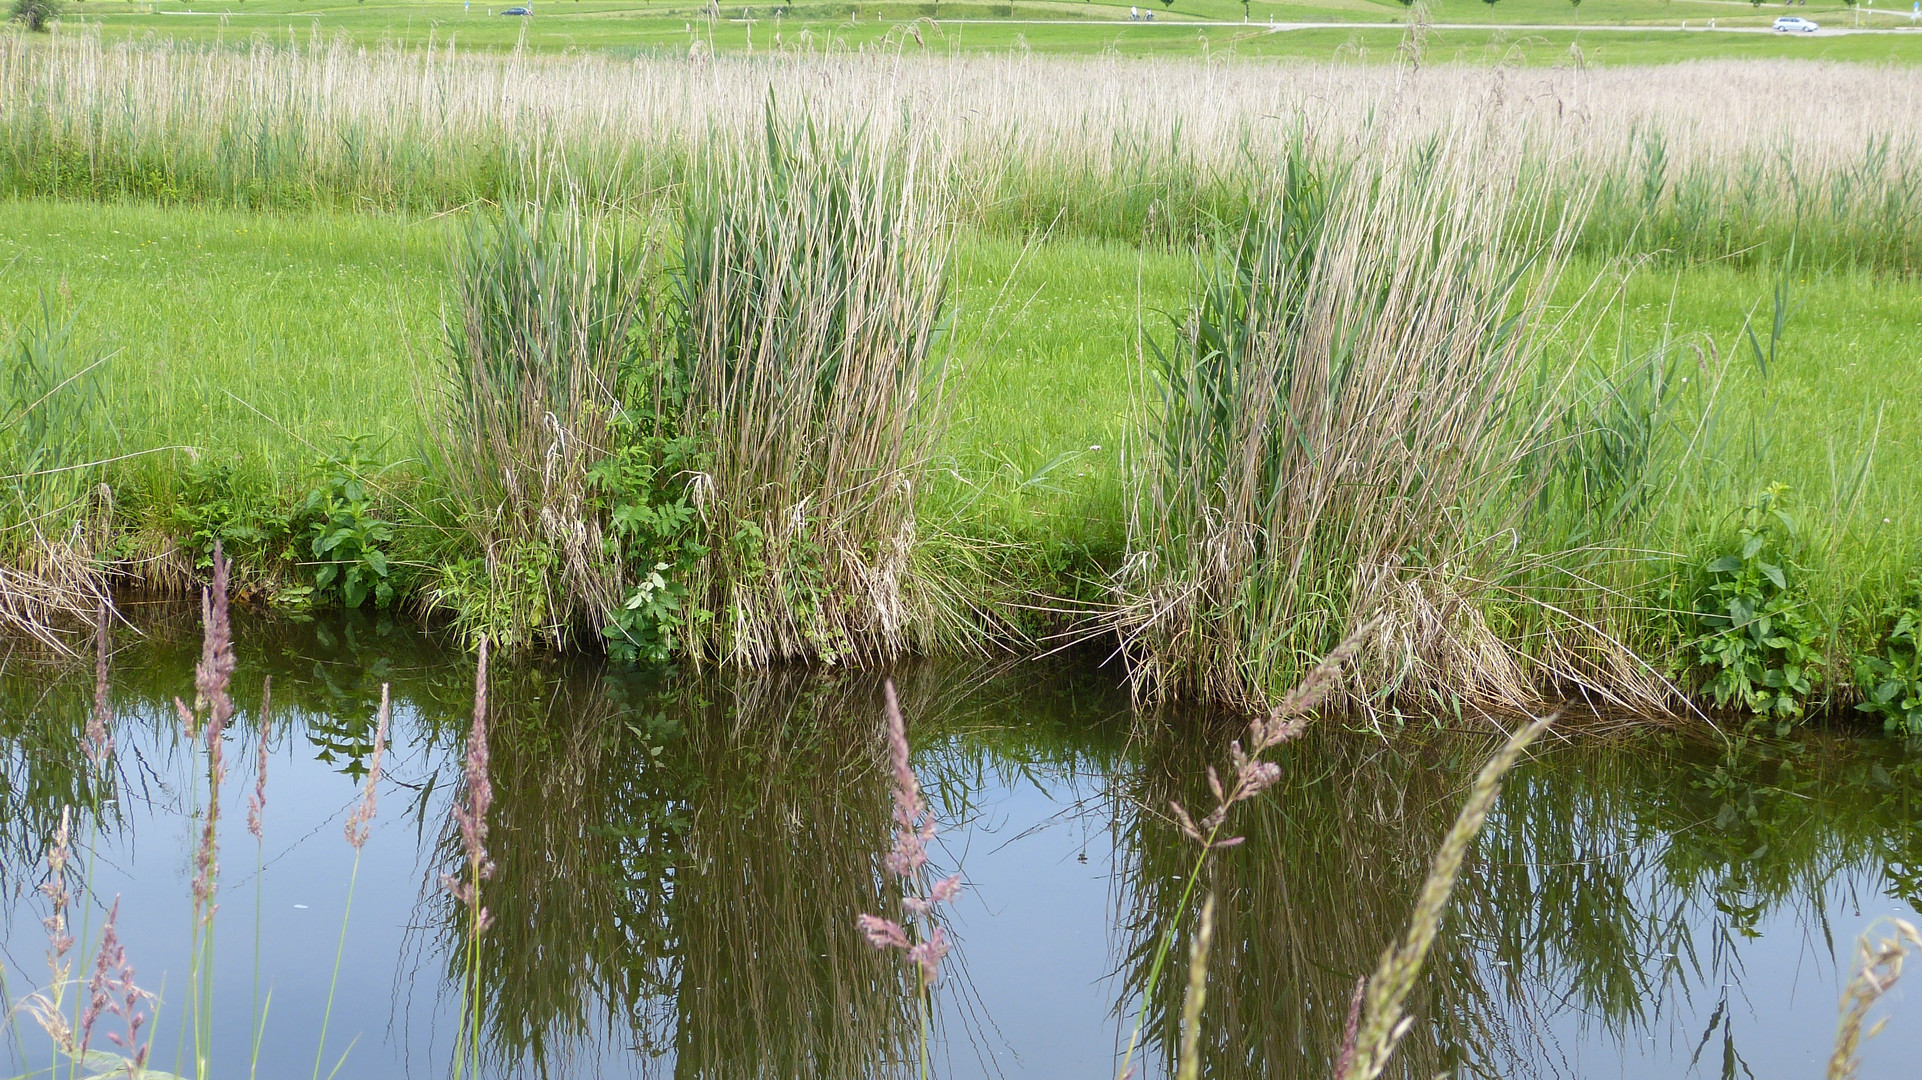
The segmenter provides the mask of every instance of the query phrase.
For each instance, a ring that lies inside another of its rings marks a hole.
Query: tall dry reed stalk
[[[763,664],[784,658],[881,659],[954,632],[952,586],[920,565],[914,501],[929,447],[940,431],[935,352],[946,287],[947,224],[918,139],[889,141],[843,123],[782,121],[770,104],[763,140],[717,144],[686,191],[679,229],[682,266],[674,274],[677,361],[687,394],[681,430],[704,450],[706,466],[689,484],[710,552],[688,574],[689,603],[713,617],[688,626],[685,639],[694,655]]]

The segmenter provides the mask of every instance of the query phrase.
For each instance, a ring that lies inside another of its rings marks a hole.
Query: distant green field
[[[500,16],[509,0],[395,0],[349,3],[296,0],[77,0],[67,8],[66,29],[82,24],[114,38],[218,41],[346,35],[366,45],[456,41],[464,48],[686,53],[698,40],[719,51],[758,51],[792,46],[990,51],[1029,49],[1044,52],[1387,59],[1402,42],[1411,11],[1396,0],[1325,0],[1316,4],[1189,0],[1137,5],[1155,21],[1130,19],[1131,6],[1108,0],[990,3],[820,3],[699,5],[682,2],[605,3],[594,0],[535,0],[532,18]],[[1427,43],[1430,60],[1546,63],[1651,63],[1714,57],[1793,57],[1907,63],[1922,60],[1922,28],[1910,33],[1910,12],[1858,9],[1827,0],[1793,8],[1822,24],[1825,33],[1807,37],[1760,33],[1784,6],[1731,0],[1499,0],[1438,0],[1426,8],[1434,24]]]

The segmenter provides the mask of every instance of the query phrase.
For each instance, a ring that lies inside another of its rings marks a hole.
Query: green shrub
[[[610,656],[619,662],[664,661],[686,648],[690,632],[696,632],[712,618],[709,610],[688,604],[687,575],[709,554],[699,516],[692,502],[688,477],[704,471],[705,459],[694,440],[676,431],[675,418],[687,395],[678,367],[650,361],[625,375],[623,400],[632,403],[610,422],[611,452],[588,472],[589,488],[604,509],[609,526],[604,544],[612,561],[628,569],[627,578],[633,583],[620,605],[608,614],[602,633]]]
[[[1855,681],[1864,698],[1855,708],[1864,713],[1882,718],[1886,731],[1922,736],[1922,655],[1918,649],[1918,630],[1922,630],[1922,572],[1913,573],[1901,597],[1887,604],[1879,614],[1877,652],[1857,657],[1854,666]]]
[[[1796,534],[1794,522],[1782,506],[1788,489],[1777,483],[1743,511],[1743,522],[1733,547],[1707,562],[1697,588],[1693,609],[1698,635],[1691,644],[1693,667],[1704,679],[1701,690],[1720,708],[1741,710],[1759,718],[1774,718],[1782,729],[1803,714],[1822,663],[1821,632],[1808,614],[1809,602],[1799,568],[1790,557]]]
[[[30,32],[47,32],[53,22],[57,21],[64,8],[63,0],[13,0],[10,13],[11,20],[22,23]]]
[[[243,564],[258,563],[269,557],[276,543],[288,538],[293,526],[287,513],[250,504],[243,493],[236,493],[234,465],[228,461],[195,458],[181,470],[182,490],[170,516],[182,548],[192,556],[196,570],[211,571],[215,546],[219,544],[230,558],[240,559]]]

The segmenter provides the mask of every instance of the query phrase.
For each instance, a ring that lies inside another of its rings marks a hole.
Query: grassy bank
[[[1699,704],[1780,723],[1861,700],[1894,725],[1922,722],[1915,445],[1900,417],[1918,392],[1908,363],[1922,187],[1905,121],[1918,107],[1911,82],[1892,70],[1776,63],[1533,73],[1405,63],[1376,68],[818,53],[666,61],[322,47],[116,47],[95,36],[0,43],[0,183],[11,191],[13,290],[14,387],[17,562],[114,568],[163,589],[188,585],[224,545],[252,590],[281,604],[414,602],[502,645],[602,643],[619,658],[850,661],[1114,632],[1142,693],[1264,708],[1358,626],[1373,627],[1346,693],[1362,709],[1530,708],[1555,697],[1671,714]]]
[[[216,535],[252,558],[245,570],[262,598],[311,603],[314,568],[290,527],[313,491],[324,489],[345,438],[362,436],[375,513],[394,529],[388,551],[404,596],[426,586],[436,566],[465,549],[428,463],[434,431],[426,402],[443,359],[440,325],[457,219],[323,213],[288,215],[208,209],[27,200],[0,205],[0,259],[10,264],[0,296],[10,327],[36,310],[42,290],[71,318],[77,353],[107,359],[97,372],[111,409],[98,436],[99,457],[131,455],[108,466],[126,570],[160,585],[185,583]],[[1777,277],[1766,270],[1713,265],[1633,270],[1590,334],[1598,362],[1610,360],[1619,338],[1640,354],[1668,336],[1684,361],[1673,386],[1725,364],[1715,460],[1690,467],[1694,489],[1642,523],[1632,538],[1641,549],[1698,561],[1737,529],[1740,507],[1772,483],[1787,484],[1811,622],[1822,627],[1832,693],[1850,693],[1853,657],[1874,647],[1880,610],[1899,595],[1921,547],[1922,444],[1897,417],[1922,391],[1909,357],[1922,314],[1909,283],[1861,270],[1802,271],[1788,281],[1790,314],[1766,375],[1748,354],[1747,324],[1767,352]],[[1009,548],[1012,594],[1103,596],[1102,583],[1127,554],[1131,432],[1141,420],[1141,335],[1165,341],[1200,280],[1198,256],[1067,237],[1033,244],[977,232],[959,235],[952,254],[953,304],[945,348],[946,435],[932,448],[918,515],[931,527]],[[1674,651],[1687,628],[1664,623],[1658,590],[1676,565],[1654,554],[1628,563],[1644,609],[1639,645],[1655,656]],[[1577,260],[1552,303],[1571,305],[1609,267]]]

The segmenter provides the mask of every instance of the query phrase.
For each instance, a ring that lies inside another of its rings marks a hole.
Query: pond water
[[[0,673],[5,990],[13,1002],[47,985],[43,857],[66,804],[78,811],[74,979],[85,979],[106,907],[119,897],[118,931],[141,985],[161,995],[152,1064],[188,1073],[197,991],[213,1076],[439,1078],[451,1072],[462,988],[464,912],[436,883],[459,856],[450,820],[471,704],[473,660],[405,623],[369,619],[239,620],[238,721],[227,737],[211,965],[192,989],[196,815],[208,800],[204,752],[181,738],[171,698],[191,696],[198,627],[153,612],[117,641],[112,680],[116,751],[107,781],[91,788],[80,740],[94,690],[91,670],[62,673],[15,658]],[[585,660],[496,664],[491,681],[494,875],[483,894],[494,921],[480,950],[478,1008],[483,1076],[898,1077],[917,1038],[898,956],[875,954],[854,930],[859,911],[893,912],[878,860],[891,842],[878,673],[617,673]],[[1398,1076],[1823,1076],[1856,937],[1883,915],[1916,919],[1922,896],[1922,745],[1820,734],[1764,745],[1647,735],[1608,741],[1578,735],[1518,768],[1484,832],[1413,1005],[1419,1018],[1389,1073]],[[936,1077],[1113,1077],[1155,938],[1171,918],[1193,852],[1162,813],[1171,797],[1206,806],[1204,773],[1236,729],[1201,716],[1135,718],[1114,672],[1074,658],[1047,662],[906,665],[895,672],[922,779],[941,825],[934,861],[967,881],[948,924],[957,943],[937,993]],[[1280,754],[1285,780],[1234,819],[1246,843],[1215,858],[1204,878],[1220,905],[1204,1027],[1205,1076],[1326,1078],[1354,983],[1402,929],[1424,871],[1490,741],[1433,730],[1380,739],[1327,724]],[[1866,1047],[1863,1077],[1913,1077],[1922,1058],[1922,993],[1897,989],[1879,1008],[1896,1020]],[[392,684],[393,728],[372,834],[358,854],[342,836],[364,779],[382,683]],[[273,684],[262,841],[246,831],[262,677]],[[1167,1075],[1181,978],[1151,999],[1144,1076]],[[13,1072],[48,1068],[50,1041],[17,1009],[6,1035]]]

